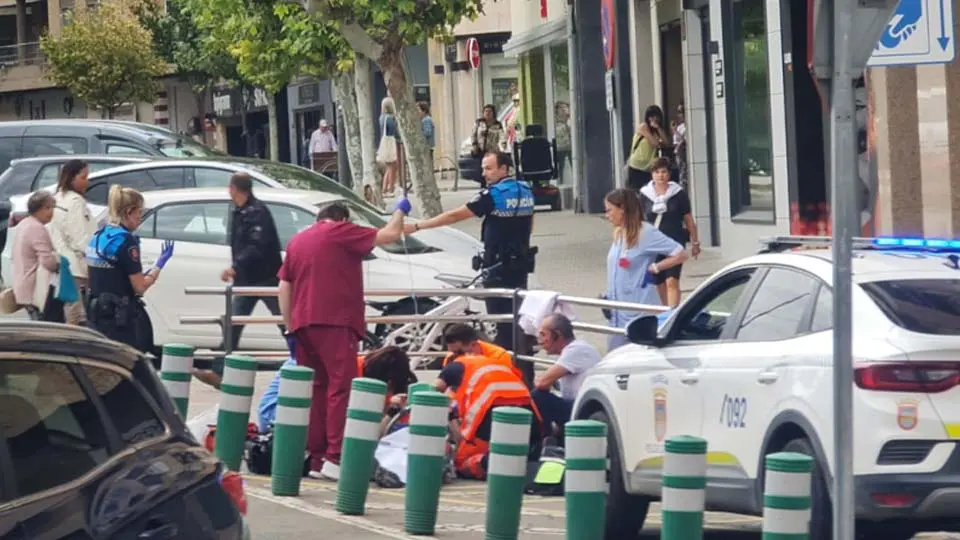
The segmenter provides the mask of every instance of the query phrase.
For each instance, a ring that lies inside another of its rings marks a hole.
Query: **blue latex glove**
[[[164,268],[165,265],[173,255],[174,249],[174,243],[171,239],[164,242],[161,253],[156,263],[156,266],[161,269]]]
[[[910,37],[917,30],[923,9],[921,0],[900,0],[896,10],[890,21],[884,30],[879,42],[882,47],[889,49],[895,48],[902,42]]]
[[[404,215],[409,215],[412,209],[412,206],[410,202],[406,197],[402,197],[396,202],[395,207],[395,211],[398,210],[404,213]]]
[[[295,357],[296,347],[296,341],[295,334],[291,332],[286,332],[284,335],[291,357]]]

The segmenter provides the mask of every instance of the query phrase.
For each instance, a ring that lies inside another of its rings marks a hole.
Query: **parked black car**
[[[186,137],[160,127],[141,123],[110,120],[66,120],[41,120],[6,122],[0,123],[0,170],[6,168],[12,160],[24,157],[65,154],[116,154],[138,156],[194,157],[220,155],[224,154]]]
[[[149,361],[138,352],[88,329],[49,323],[9,320],[0,322],[0,538],[7,540],[44,540],[143,539],[240,540],[250,535],[244,523],[246,501],[240,476],[228,470],[192,437]]]

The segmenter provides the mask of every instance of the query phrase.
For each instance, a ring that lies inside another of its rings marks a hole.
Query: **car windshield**
[[[237,164],[243,167],[253,169],[271,178],[289,188],[319,191],[341,197],[359,206],[363,206],[368,212],[372,212],[383,215],[383,212],[365,201],[350,189],[331,178],[311,170],[290,164],[263,162],[252,163],[247,162]]]
[[[347,206],[351,215],[351,221],[358,225],[372,227],[378,229],[386,226],[387,222],[382,215],[377,212],[372,211],[350,200],[343,200],[338,202],[340,202]],[[417,254],[434,253],[442,250],[428,245],[417,239],[410,236],[407,236],[399,241],[379,246],[385,251],[392,254]],[[321,203],[316,205],[319,208],[329,203]]]
[[[181,137],[173,141],[165,141],[158,143],[158,148],[162,154],[168,157],[180,158],[199,157],[210,157],[224,155],[216,150],[206,146],[186,137]]]
[[[864,283],[860,285],[891,321],[902,328],[913,332],[936,335],[960,335],[960,279],[910,279],[906,280],[892,280]]]

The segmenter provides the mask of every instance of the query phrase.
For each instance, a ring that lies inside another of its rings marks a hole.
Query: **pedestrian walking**
[[[650,167],[654,179],[640,189],[641,201],[645,220],[673,240],[683,246],[691,242],[691,254],[696,259],[700,252],[699,236],[695,221],[692,215],[691,204],[687,193],[680,184],[670,180],[669,162],[663,158],[657,158]],[[680,300],[680,286],[679,281],[682,265],[676,265],[657,274],[653,279],[663,304],[672,308],[678,307]],[[660,254],[655,262],[661,263],[666,256]]]
[[[346,414],[352,379],[357,375],[358,343],[366,333],[362,261],[377,246],[399,241],[403,233],[403,218],[412,210],[409,201],[402,197],[397,202],[391,219],[382,229],[375,229],[352,224],[348,207],[339,202],[329,203],[320,210],[315,224],[295,235],[288,244],[286,258],[279,272],[279,301],[284,323],[289,330],[288,341],[298,364],[314,369],[313,391],[308,438],[311,476],[339,480],[339,469]]]
[[[108,197],[109,218],[107,223],[94,234],[86,250],[86,258],[89,280],[89,295],[87,314],[90,326],[109,338],[129,345],[142,352],[161,356],[154,348],[152,326],[141,297],[158,280],[161,270],[173,255],[174,245],[172,241],[165,242],[154,268],[143,271],[140,250],[140,239],[133,232],[141,223],[144,204],[143,196],[135,190],[114,184],[110,189]]]
[[[405,226],[405,231],[409,234],[422,230],[449,225],[475,217],[483,218],[481,238],[484,252],[474,258],[475,270],[490,269],[489,275],[484,282],[485,287],[519,288],[526,289],[528,282],[528,275],[533,272],[536,250],[530,246],[533,224],[534,196],[529,183],[519,180],[510,174],[510,156],[500,152],[489,152],[483,156],[482,165],[486,186],[465,205],[426,220]],[[513,322],[497,323],[497,334],[493,342],[506,349],[513,349],[514,327]],[[487,314],[512,314],[512,298],[489,298],[485,300]],[[528,387],[533,385],[534,367],[531,362],[519,361],[517,366],[523,373]],[[525,335],[521,334],[518,354],[527,354],[531,352]]]
[[[338,144],[334,134],[330,129],[329,125],[326,119],[321,119],[316,130],[311,134],[309,146],[311,154],[322,153],[329,153],[338,151]]]
[[[75,158],[64,163],[61,169],[55,197],[56,205],[52,220],[48,227],[54,247],[59,255],[67,259],[79,293],[79,301],[67,303],[64,308],[66,323],[74,325],[86,325],[85,307],[87,294],[88,274],[85,257],[86,249],[97,227],[96,223],[91,215],[84,195],[88,185],[88,164]]]
[[[384,167],[381,193],[385,196],[394,196],[399,172],[399,133],[395,115],[395,103],[391,97],[385,97],[381,103],[381,115],[379,119],[380,131],[380,138],[376,155],[377,163]]]
[[[619,188],[608,193],[605,199],[605,215],[614,227],[613,242],[607,254],[607,287],[606,298],[614,301],[653,305],[662,305],[652,278],[658,274],[683,263],[688,256],[683,247],[651,225],[644,222],[639,198],[636,192],[628,188]],[[637,316],[636,312],[611,310],[610,327],[625,328],[628,322]],[[629,342],[625,335],[611,335],[608,340],[608,352]],[[656,262],[661,254],[667,258]]]
[[[27,205],[29,215],[17,227],[17,233],[12,247],[13,289],[16,304],[26,310],[31,319],[58,322],[63,322],[62,306],[54,297],[50,275],[58,271],[60,266],[60,258],[54,250],[50,236],[45,226],[53,217],[55,204],[54,197],[46,191],[38,191],[29,197]]]
[[[234,205],[231,222],[230,238],[232,265],[221,272],[221,281],[232,282],[235,287],[274,287],[278,285],[277,273],[281,267],[283,247],[280,242],[273,216],[267,206],[253,195],[253,179],[247,173],[239,172],[231,176],[227,190]],[[280,315],[279,301],[275,296],[236,296],[232,303],[232,316],[249,316],[259,302],[263,302],[273,315]],[[215,359],[212,372],[195,370],[194,377],[211,386],[223,373],[223,357]],[[245,325],[233,325],[230,334],[229,351],[236,351]],[[278,325],[281,334],[286,334],[285,326]],[[226,337],[219,348],[226,350]]]

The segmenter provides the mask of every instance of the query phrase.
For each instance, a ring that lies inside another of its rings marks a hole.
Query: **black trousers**
[[[110,305],[100,305],[96,299],[89,300],[87,308],[88,323],[90,327],[98,331],[108,338],[128,345],[142,352],[157,355],[158,351],[154,345],[152,326],[149,316],[140,299],[132,298],[130,300],[123,319],[118,318],[117,313]]]
[[[497,333],[494,343],[517,354],[532,355],[532,344],[527,335],[512,322],[496,323]],[[494,278],[484,283],[487,288],[517,288],[526,289],[528,285],[528,273],[501,273]],[[491,315],[513,313],[513,298],[487,298],[485,301],[487,313]],[[532,389],[535,371],[533,363],[528,361],[515,360],[515,365],[523,374],[525,383]],[[514,350],[514,331],[517,331],[517,350]]]
[[[258,302],[262,301],[273,315],[277,316],[281,315],[278,298],[277,296],[234,296],[232,304],[232,316],[246,316],[251,315]],[[230,338],[231,351],[237,351],[239,343],[244,327],[243,325],[233,325]],[[238,287],[274,287],[278,285],[278,280],[274,279],[258,283],[234,283]],[[212,370],[219,374],[223,373],[223,356],[213,359]],[[277,324],[281,334],[285,333],[285,327],[281,324]],[[220,350],[225,350],[224,339],[220,345]]]

